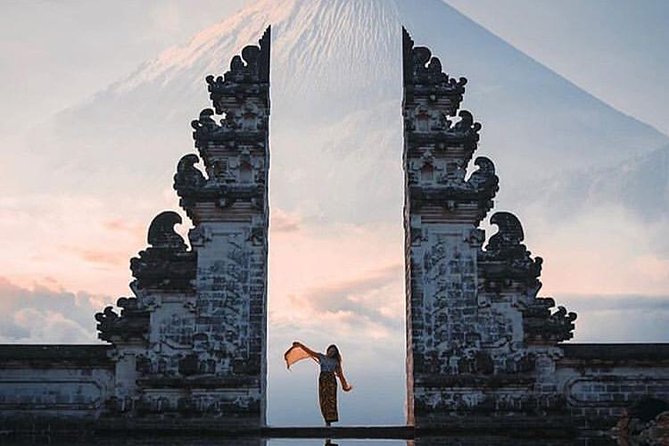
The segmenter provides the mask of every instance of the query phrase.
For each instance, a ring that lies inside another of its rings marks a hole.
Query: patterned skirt
[[[338,421],[337,398],[337,384],[335,374],[332,372],[321,372],[319,376],[319,399],[320,407],[323,417],[326,422],[334,422]]]

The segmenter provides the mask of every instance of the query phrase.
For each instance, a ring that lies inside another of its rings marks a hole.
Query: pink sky
[[[232,14],[233,7],[214,13],[219,2],[210,2],[210,11],[188,18],[186,2],[164,10],[145,9],[153,24],[144,42],[126,42],[132,49],[122,70],[113,45],[137,31],[139,25],[119,19],[119,29],[81,29],[81,41],[97,41],[103,50],[71,46],[81,52],[66,53],[70,41],[59,34],[74,25],[51,4],[56,36],[35,31],[43,41],[22,40],[0,47],[7,60],[16,59],[12,72],[18,80],[32,70],[60,76],[53,85],[57,106],[43,99],[45,79],[37,78],[25,85],[9,79],[23,94],[11,104],[12,125],[1,126],[0,142],[6,148],[0,170],[7,185],[0,200],[0,310],[0,342],[95,342],[94,312],[130,293],[129,259],[146,247],[146,230],[153,216],[166,209],[179,209],[171,184],[177,159],[191,149],[189,120],[208,104],[199,64],[222,71],[232,53],[256,38],[255,29],[235,15],[207,30],[182,49],[169,49],[112,89],[91,97],[169,44],[181,43],[208,23],[209,17]],[[351,52],[344,33],[341,47],[328,47],[329,39],[320,39],[315,62],[296,57],[309,49],[299,39],[299,23],[313,19],[304,3],[288,1],[265,9],[255,5],[255,13],[268,15],[279,24],[273,63],[280,67],[280,57],[301,63],[274,73],[271,135],[269,292],[271,373],[283,387],[293,385],[283,373],[280,352],[296,337],[320,349],[335,336],[351,368],[351,379],[373,387],[374,379],[364,368],[370,364],[386,367],[394,385],[402,382],[404,331],[404,275],[402,212],[401,126],[398,60],[381,65],[400,52],[381,38],[368,41],[377,67],[363,51]],[[544,258],[541,295],[551,295],[578,312],[576,341],[669,341],[669,259],[663,246],[666,218],[646,218],[617,203],[591,201],[587,211],[555,219],[545,209],[553,204],[525,205],[500,197],[501,204],[518,214],[524,225],[528,249]],[[508,118],[492,112],[483,123],[481,154],[513,167],[508,142],[492,136],[487,125]],[[126,111],[117,109],[114,101],[149,111],[131,123],[135,145],[124,145],[113,125]],[[346,86],[353,73],[373,86],[377,82],[396,87],[383,102]],[[61,51],[73,60],[68,67],[46,59],[55,38],[63,38]],[[50,23],[51,17],[28,9],[7,11],[13,17],[29,17],[37,23]],[[484,98],[496,90],[478,78],[466,87]],[[59,104],[72,106],[74,121],[51,119]],[[499,172],[503,194],[517,178],[507,170]],[[149,108],[162,96],[172,96],[179,109],[167,100],[161,109]],[[66,130],[78,145],[57,147]],[[302,14],[291,23],[288,4]],[[533,121],[513,129],[520,134],[538,122]],[[509,126],[536,116],[510,117]],[[178,41],[167,41],[167,29],[179,35]],[[556,122],[554,136],[565,134],[560,122]],[[296,75],[301,70],[313,70],[306,80]],[[191,95],[190,83],[196,82],[200,96]],[[351,408],[365,393],[350,396]],[[187,117],[172,124],[171,117],[180,113]],[[115,54],[107,60],[93,58],[98,54]],[[229,40],[224,33],[244,29]],[[176,227],[185,236],[189,224]],[[101,114],[102,118],[88,117],[91,110]],[[177,133],[162,133],[160,124]],[[112,191],[104,188],[108,181],[117,187]],[[492,38],[484,34],[477,46]],[[460,44],[458,55],[469,52]],[[301,106],[308,112],[296,118]],[[173,134],[182,139],[170,145]],[[486,227],[488,238],[496,230]],[[263,30],[265,23],[252,23]]]

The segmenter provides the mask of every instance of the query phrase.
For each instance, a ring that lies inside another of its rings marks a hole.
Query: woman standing
[[[297,361],[308,358],[312,358],[320,364],[319,387],[319,400],[321,412],[325,421],[326,426],[330,426],[332,422],[338,422],[337,395],[337,383],[336,378],[338,377],[341,383],[343,391],[349,392],[352,388],[345,379],[341,363],[342,361],[341,355],[336,345],[333,344],[328,347],[325,354],[316,352],[299,342],[293,342],[292,346],[284,355],[288,368]]]

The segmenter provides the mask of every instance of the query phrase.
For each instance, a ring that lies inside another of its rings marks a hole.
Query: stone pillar
[[[403,35],[405,209],[404,213],[406,281],[408,422],[423,427],[441,425],[448,417],[468,414],[506,415],[536,410],[542,387],[533,362],[538,354],[554,353],[556,343],[570,337],[575,315],[562,309],[553,314],[548,310],[555,304],[552,299],[536,297],[540,285],[541,258],[533,259],[522,243],[523,231],[516,217],[506,212],[496,213],[490,221],[500,227],[484,249],[485,234],[479,225],[493,205],[499,182],[493,162],[486,157],[477,157],[473,163],[477,168],[467,177],[467,169],[478,146],[480,125],[468,111],[459,109],[465,90],[466,78],[455,79],[443,72],[440,60],[432,55],[428,48],[416,46],[405,29]]]
[[[195,408],[202,412],[229,413],[253,423],[264,424],[266,391],[267,278],[268,234],[269,98],[270,33],[269,28],[257,46],[248,46],[230,62],[230,70],[220,77],[207,76],[207,82],[214,109],[204,109],[193,123],[195,143],[206,172],[206,176],[195,167],[199,157],[192,154],[182,157],[175,176],[175,188],[181,198],[180,204],[196,225],[189,235],[192,247],[197,251],[196,312],[192,351],[197,358],[197,374],[202,378],[203,390],[193,396]],[[214,120],[216,114],[223,119]]]
[[[265,424],[267,304],[267,266],[269,135],[269,84],[270,32],[269,27],[257,46],[247,46],[231,60],[230,69],[223,76],[206,78],[214,109],[204,109],[192,124],[194,141],[200,155],[187,154],[179,161],[173,187],[180,198],[180,204],[195,226],[189,233],[191,250],[173,227],[183,221],[178,214],[168,211],[159,214],[150,225],[148,238],[149,246],[130,262],[136,280],[130,285],[136,297],[119,299],[118,305],[123,309],[120,316],[110,307],[97,314],[99,337],[114,344],[114,357],[117,364],[115,401],[106,404],[113,411],[147,417],[176,413],[188,417],[214,417],[218,426],[227,423],[236,428],[259,427]],[[196,167],[202,161],[203,169]]]
[[[479,126],[468,111],[460,111],[458,121],[453,123],[450,117],[456,115],[463,96],[466,79],[452,79],[442,71],[439,59],[433,57],[427,48],[414,46],[408,34],[404,30],[404,95],[403,108],[405,139],[404,151],[407,294],[408,422],[421,424],[428,412],[459,404],[457,400],[468,396],[453,394],[446,399],[436,389],[441,378],[468,372],[480,346],[480,335],[477,330],[477,255],[484,238],[478,224],[492,205],[492,198],[497,190],[497,178],[491,161],[485,158],[477,159],[478,170],[469,180],[465,179],[466,167],[477,147]]]

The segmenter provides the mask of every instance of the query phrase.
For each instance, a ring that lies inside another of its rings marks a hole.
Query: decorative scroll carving
[[[216,143],[220,144],[229,143],[237,144],[242,143],[258,143],[263,141],[263,134],[259,132],[265,129],[266,123],[264,118],[253,104],[245,104],[238,109],[230,110],[226,111],[225,117],[217,122],[213,117],[215,112],[212,109],[208,108],[201,111],[198,119],[191,122],[191,126],[194,130],[193,135],[195,142],[195,146],[201,149],[205,148],[207,143]]]
[[[203,190],[207,183],[207,181],[201,171],[194,166],[200,161],[196,154],[188,154],[181,158],[177,166],[177,171],[174,177],[174,183],[173,187],[180,198],[180,206],[187,211],[190,217],[192,209],[196,202],[198,195],[202,194]]]
[[[117,306],[122,309],[120,316],[115,312],[111,306],[107,306],[103,311],[95,314],[95,318],[97,322],[98,338],[104,341],[115,343],[124,343],[136,341],[146,341],[148,336],[149,328],[149,315],[148,311],[138,308],[137,298],[125,298],[123,297],[118,299]]]
[[[569,312],[561,305],[552,314],[550,310],[556,305],[554,299],[550,298],[536,298],[523,312],[523,324],[525,340],[530,343],[547,343],[552,344],[571,339],[575,328],[574,322],[577,318],[577,314],[573,312]]]
[[[473,163],[480,168],[473,173],[467,182],[467,185],[472,189],[476,191],[480,191],[491,200],[499,189],[499,179],[495,173],[495,167],[493,162],[489,159],[485,157],[478,157]]]
[[[232,57],[229,71],[222,76],[207,76],[206,80],[214,108],[202,110],[197,120],[192,121],[193,137],[207,172],[208,180],[202,184],[191,159],[182,159],[175,175],[175,187],[181,198],[180,204],[197,225],[202,219],[196,204],[203,204],[202,208],[211,209],[212,203],[220,210],[229,210],[238,202],[249,203],[251,209],[264,209],[266,201],[266,173],[268,137],[269,97],[270,28],[268,28],[257,46],[246,46],[240,55]],[[185,174],[183,180],[179,172],[182,167]],[[215,114],[221,115],[222,119],[217,119]],[[191,179],[198,187],[192,187]],[[204,211],[213,217],[212,211]]]
[[[514,258],[529,256],[529,252],[526,251],[525,246],[521,243],[524,239],[524,234],[522,226],[517,217],[509,212],[496,212],[491,218],[490,222],[498,227],[498,232],[491,237],[485,249],[492,254],[497,256],[516,257]]]
[[[182,251],[186,251],[186,244],[180,235],[174,231],[174,225],[183,223],[180,215],[172,211],[164,211],[156,216],[150,224],[148,231],[147,242],[154,248],[162,248],[171,250]]]
[[[461,119],[453,125],[453,133],[460,133],[466,136],[470,137],[476,141],[480,140],[479,139],[478,133],[482,127],[480,123],[474,121],[473,115],[469,111],[465,110],[460,110],[458,115]]]
[[[522,243],[524,236],[522,225],[516,216],[508,212],[496,212],[489,221],[500,229],[491,237],[485,249],[479,256],[479,263],[482,268],[482,275],[488,282],[488,286],[498,287],[502,284],[509,285],[512,280],[524,283],[525,285],[538,291],[541,285],[537,278],[540,276],[543,260],[539,257],[532,259],[531,254]]]
[[[188,154],[181,158],[178,164],[176,173],[174,177],[174,188],[180,196],[183,192],[198,191],[207,183],[203,173],[194,166],[200,161],[196,154]]]
[[[424,96],[432,103],[445,111],[448,115],[453,115],[460,105],[465,89],[466,80],[463,76],[457,80],[442,71],[441,61],[436,57],[432,57],[431,51],[425,47],[414,47],[414,43],[407,31],[403,27],[403,46],[405,98],[412,99],[416,96]]]
[[[218,131],[221,127],[212,117],[214,114],[214,110],[208,108],[201,111],[198,119],[191,122],[191,125],[195,131],[194,130],[193,136],[196,140],[200,137],[205,137],[209,135]]]
[[[174,231],[174,225],[182,223],[181,217],[173,211],[167,211],[156,216],[149,227],[148,236],[148,242],[151,246],[145,250],[140,252],[138,257],[131,259],[131,269],[138,288],[151,288],[185,290],[192,289],[192,282],[195,278],[196,270],[196,253],[186,251],[186,245],[182,237]]]
[[[260,40],[258,46],[248,46],[243,49],[240,56],[234,56],[230,63],[230,69],[222,76],[215,77],[210,75],[205,78],[209,86],[210,97],[215,106],[216,112],[220,114],[226,111],[228,102],[235,99],[239,100],[249,95],[256,96],[268,92],[269,86],[270,40],[271,27],[268,27]]]

